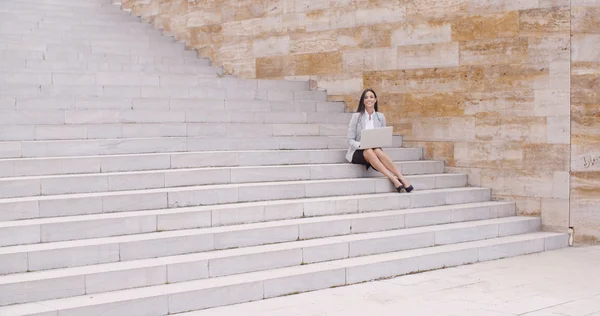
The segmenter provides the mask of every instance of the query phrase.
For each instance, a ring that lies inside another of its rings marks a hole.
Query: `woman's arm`
[[[347,144],[353,149],[357,149],[360,147],[360,143],[355,140],[357,131],[356,132],[357,123],[359,115],[354,114],[356,115],[353,115],[350,121],[348,130],[347,139]]]

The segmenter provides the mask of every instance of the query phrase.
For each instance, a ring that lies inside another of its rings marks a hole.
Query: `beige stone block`
[[[337,31],[327,31],[325,32],[295,33],[290,36],[290,46],[289,51],[293,54],[297,54],[314,53],[335,51],[339,48]]]
[[[570,191],[570,175],[568,171],[555,171],[554,174],[554,198],[561,199],[569,199]]]
[[[248,59],[253,57],[254,52],[253,43],[249,41],[239,41],[235,42],[226,42],[222,44],[218,52],[218,59],[222,61],[233,60]]]
[[[571,117],[571,141],[573,144],[588,143],[593,143],[597,144],[600,143],[600,129],[597,127],[600,126],[600,117],[582,114],[574,111]]]
[[[322,77],[318,79],[318,90],[326,90],[328,94],[333,95],[339,95],[360,94],[363,89],[363,83],[362,76],[358,75],[357,76],[348,78],[344,76],[334,76]]]
[[[345,72],[355,72],[366,71],[365,66],[365,62],[366,50],[362,49],[358,50],[351,50],[343,52],[343,64]]]
[[[289,76],[295,74],[295,62],[292,55],[283,55],[285,56],[280,56],[257,58],[255,63],[256,67],[256,78],[271,78]]]
[[[362,49],[343,52],[343,59],[344,69],[351,72],[364,71],[376,71],[397,69],[398,54],[396,48],[374,48],[370,49]]]
[[[342,73],[343,63],[342,54],[339,52],[324,52],[324,53],[292,55],[295,65],[295,75],[326,75]]]
[[[329,9],[330,5],[329,1],[317,0],[284,0],[284,13],[288,13],[295,12],[295,13],[302,12],[306,12],[318,10]]]
[[[407,16],[412,20],[434,19],[449,18],[467,15],[468,13],[468,0],[413,0],[407,2]]]
[[[491,91],[498,91],[528,89],[549,89],[550,85],[550,79],[548,65],[543,63],[541,64],[520,64],[498,65],[486,66],[483,71],[484,82],[486,90]]]
[[[451,30],[452,40],[457,41],[466,41],[486,39],[511,38],[517,37],[519,34],[519,14],[516,10],[510,12],[506,12],[491,14],[468,16],[461,18],[455,20],[452,24]]]
[[[572,172],[571,177],[571,199],[600,199],[600,192],[599,188],[600,180],[600,172],[594,171],[590,171],[586,172]]]
[[[547,8],[561,6],[567,6],[571,4],[571,0],[539,0],[539,7],[542,8]]]
[[[475,134],[477,139],[485,141],[507,141],[537,143],[544,143],[546,140],[546,117],[501,117],[496,115],[483,113],[476,117],[476,122],[475,126],[476,130]]]
[[[600,34],[600,4],[595,7],[583,7],[573,6],[571,9],[572,18],[571,21],[571,28],[573,33],[593,33]]]
[[[306,25],[306,13],[288,13],[290,14],[285,14],[281,16],[282,26],[282,31],[288,32],[292,32],[300,30],[304,30]]]
[[[456,143],[454,146],[454,153],[455,165],[458,167],[497,168],[521,168],[523,164],[523,148],[520,144],[505,142],[467,142],[463,143]]]
[[[479,40],[463,42],[460,43],[460,64],[463,65],[518,64],[527,58],[528,42],[527,38],[500,38],[502,39],[483,40]]]
[[[497,116],[493,113],[482,113],[475,117],[475,136],[478,140],[485,141],[498,141],[501,136],[500,136],[502,128],[502,117]]]
[[[458,174],[467,174],[468,180],[468,185],[472,187],[480,187],[481,185],[481,169],[479,168],[471,168],[449,167],[445,167],[445,172],[447,173]]]
[[[190,11],[187,15],[187,21],[186,28],[205,26],[203,25],[220,24],[222,21],[223,23],[221,11],[216,8],[206,9],[207,8],[197,11]]]
[[[600,62],[572,62],[571,69],[571,88],[572,92],[576,93],[579,91],[600,91],[600,83],[597,79],[600,75]]]
[[[446,166],[454,166],[454,162],[455,142],[447,142],[425,141],[421,142],[417,141],[407,141],[403,143],[403,147],[412,148],[422,148],[424,153],[424,159],[431,160],[440,160],[444,162]]]
[[[391,33],[391,43],[392,47],[398,46],[415,45],[421,44],[442,43],[451,42],[452,32],[450,23],[437,23],[429,22],[427,23],[408,23],[398,28],[394,29]]]
[[[472,117],[433,117],[429,118],[412,118],[412,135],[417,135],[419,139],[425,139],[431,141],[467,141],[475,139],[475,119]]]
[[[348,9],[334,9],[329,11],[330,16],[329,21],[330,19],[330,29],[354,28],[357,24],[356,19],[356,11],[353,7]]]
[[[354,7],[354,0],[330,0],[330,7],[333,8],[347,8]]]
[[[510,117],[502,119],[502,130],[500,134],[501,139],[505,140],[538,143],[545,142],[546,136],[546,118],[530,117]]]
[[[391,35],[392,29],[396,24],[386,24],[381,24],[359,27],[353,29],[341,30],[337,31],[341,34],[354,36],[354,38],[360,42],[360,47],[365,48],[387,48],[391,47]]]
[[[572,86],[571,89],[571,114],[573,119],[577,120],[581,117],[590,116],[594,116],[600,108],[600,91],[596,91],[591,89],[583,89]]]
[[[398,70],[369,72],[365,72],[363,76],[364,86],[371,87],[377,91],[385,91],[389,93],[426,92],[430,92],[435,91],[439,93],[458,90],[463,86],[461,82],[461,71],[451,68],[435,68],[431,69],[420,69]]]
[[[494,195],[503,196],[517,196],[533,198],[553,198],[553,171],[505,169],[482,169],[482,186],[491,188]]]
[[[483,66],[460,66],[459,69],[459,87],[461,91],[470,92],[480,92],[492,89],[486,88],[485,76],[486,68]]]
[[[571,144],[571,165],[572,171],[577,172],[595,172],[600,171],[600,144]]]
[[[257,73],[256,70],[256,59],[252,58],[247,59],[234,60],[226,61],[222,61],[221,64],[223,66],[225,73],[230,74],[237,76],[241,78],[256,78]]]
[[[262,39],[255,39],[253,42],[253,51],[254,57],[262,57],[282,55],[286,55],[290,53],[290,36],[286,35],[287,36],[278,36],[280,37],[273,36]]]
[[[534,90],[535,106],[535,116],[545,116],[570,115],[570,90]]]
[[[369,25],[389,23],[394,23],[401,22],[406,20],[406,8],[403,6],[397,6],[399,7],[386,8],[374,7],[364,8],[360,8],[356,10],[356,26]]]
[[[571,54],[573,62],[600,62],[600,34],[574,34],[572,37],[571,50],[572,48],[572,54]]]
[[[330,29],[330,15],[328,10],[321,10],[319,11],[315,11],[307,12],[302,18],[304,19],[299,20],[299,26],[304,29],[308,32],[325,31]]]
[[[477,15],[493,13],[501,12],[505,11],[505,0],[468,0],[468,13],[471,15]],[[527,0],[531,2],[535,1],[537,3],[538,0]]]
[[[600,0],[572,0],[570,1],[572,6],[592,7],[600,7]]]
[[[565,89],[565,87],[569,87],[571,82],[571,64],[570,60],[562,60],[550,62],[549,68],[550,82],[550,89]]]
[[[283,16],[279,15],[274,15],[276,16],[267,16],[262,18],[261,21],[261,27],[262,33],[268,34],[271,33],[279,33],[284,31]]]
[[[598,211],[600,208],[600,199],[573,199],[572,197],[570,204],[570,224],[574,227],[575,233],[575,242],[592,243],[590,242],[597,243],[600,239],[600,216]]]
[[[528,37],[527,62],[534,63],[540,63],[560,61],[566,61],[570,60],[570,37],[567,33],[566,35],[553,35],[541,37]]]
[[[340,34],[338,35],[337,36],[337,44],[335,49],[339,49],[354,48],[359,46],[360,44],[359,40],[353,36]]]
[[[539,217],[541,214],[541,198],[538,198],[526,196],[511,195],[513,196],[501,195],[496,195],[492,191],[494,200],[503,201],[515,202],[516,212],[516,216],[534,216]]]
[[[523,147],[523,159],[524,161],[523,168],[532,171],[539,170],[563,171],[567,171],[569,167],[569,146],[564,144],[525,144]]]
[[[569,199],[543,198],[541,201],[541,215],[542,223],[543,227],[547,227],[553,230],[557,229],[561,229],[565,232],[568,228],[569,222]]]
[[[490,112],[497,113],[502,116],[534,116],[534,105],[535,99],[533,90],[516,90],[512,91],[482,92],[470,92],[464,93],[465,105],[464,115],[474,115],[478,113],[485,113]]]
[[[385,70],[398,69],[398,53],[396,48],[375,48],[364,50],[364,66],[363,70],[368,71],[374,70],[378,71]]]
[[[519,1],[509,0],[502,0],[503,5],[503,9],[506,11],[512,11],[517,10],[521,11],[524,10],[535,9],[539,7],[540,5],[540,0],[523,0]]]
[[[408,93],[403,95],[403,104],[396,110],[401,110],[400,116],[405,117],[431,117],[454,116],[463,116],[465,108],[465,93],[459,93],[448,92],[444,93]]]
[[[231,38],[236,38],[245,36],[248,37],[254,37],[258,36],[261,32],[262,28],[262,22],[260,18],[255,18],[255,19],[227,22],[221,24],[223,36]]]
[[[397,69],[438,68],[459,67],[459,46],[458,42],[453,42],[451,43],[431,44],[427,44],[411,46],[407,46],[397,47],[398,54]]]
[[[222,31],[222,27],[219,25],[207,25],[209,26],[193,27],[189,28],[190,35],[190,39],[191,43],[194,47],[199,48],[198,45],[212,45],[223,41]]]
[[[547,143],[552,144],[569,144],[571,136],[570,133],[570,115],[562,115],[560,116],[551,116],[547,117]]]
[[[564,33],[569,34],[571,27],[571,16],[570,7],[568,6],[559,6],[547,8],[538,8],[520,11],[519,14],[520,17],[519,22],[521,35],[540,35],[546,33]]]

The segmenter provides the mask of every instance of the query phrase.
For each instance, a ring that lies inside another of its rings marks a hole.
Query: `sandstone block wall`
[[[541,215],[545,228],[565,232],[569,225],[576,226],[578,240],[600,239],[600,118],[600,30],[600,0],[226,0],[125,0],[125,6],[199,50],[200,54],[223,66],[227,73],[249,78],[312,79],[318,88],[328,90],[331,100],[345,100],[349,111],[355,110],[360,91],[369,86],[379,93],[380,105],[397,133],[405,136],[405,145],[426,148],[427,158],[445,160],[449,172],[468,172],[471,184],[493,188],[495,198],[516,201],[520,214]]]
[[[594,0],[573,0],[572,11],[571,98],[571,198],[570,202],[571,224],[576,228],[576,235],[585,241],[598,242],[600,238],[600,1]]]

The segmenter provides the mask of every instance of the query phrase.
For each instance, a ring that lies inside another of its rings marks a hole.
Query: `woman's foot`
[[[396,178],[392,182],[394,186],[399,193],[401,193],[402,189],[404,189],[404,187],[402,183]]]
[[[394,184],[399,193],[400,191],[400,190],[404,188],[407,193],[411,193],[410,192],[415,189],[414,188],[412,185],[406,186],[404,184],[397,176],[396,178],[397,180],[400,185],[399,187]]]

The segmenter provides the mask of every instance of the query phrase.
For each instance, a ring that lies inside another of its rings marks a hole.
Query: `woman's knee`
[[[365,149],[363,153],[364,157],[370,162],[374,159],[378,158],[377,157],[377,156],[373,150],[374,149]]]
[[[387,154],[381,149],[379,148],[377,148],[373,150],[377,157],[382,158],[388,158]]]

